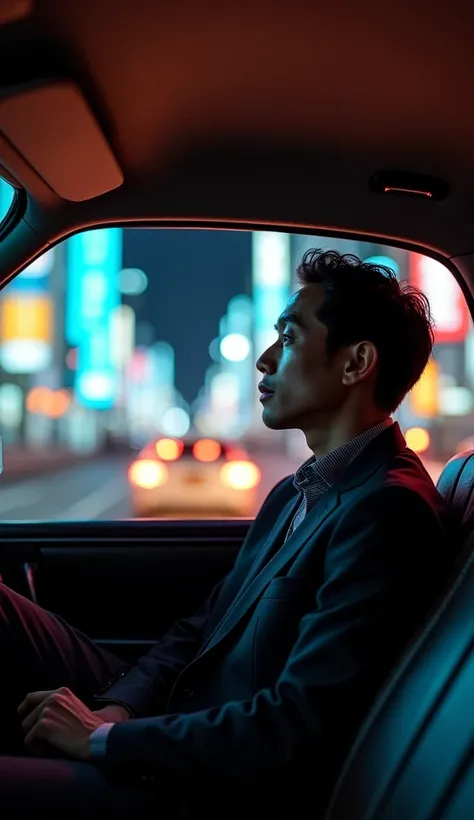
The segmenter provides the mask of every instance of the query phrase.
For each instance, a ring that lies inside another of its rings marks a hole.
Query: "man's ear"
[[[372,342],[366,341],[362,341],[351,346],[348,350],[348,354],[347,359],[344,365],[342,377],[344,385],[352,385],[362,381],[368,378],[373,374],[377,364],[378,358],[377,350]]]

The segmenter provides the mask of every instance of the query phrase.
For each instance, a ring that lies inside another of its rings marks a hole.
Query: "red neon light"
[[[429,257],[415,253],[410,253],[409,274],[411,283],[422,290],[429,300],[435,324],[435,344],[452,343],[459,343],[465,340],[470,328],[471,319],[466,301],[460,287],[452,274],[445,266]]]

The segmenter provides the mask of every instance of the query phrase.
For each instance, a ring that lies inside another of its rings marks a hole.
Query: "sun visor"
[[[32,0],[0,0],[0,25],[5,25],[22,19],[30,14],[32,10]]]
[[[0,131],[52,189],[62,198],[76,202],[91,199],[120,186],[123,181],[123,173],[97,121],[80,90],[75,84],[69,81],[59,81],[20,91],[0,100]]]

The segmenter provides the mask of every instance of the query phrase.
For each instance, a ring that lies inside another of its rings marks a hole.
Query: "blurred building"
[[[474,434],[474,335],[465,297],[449,270],[428,257],[372,243],[269,231],[254,231],[242,268],[242,290],[231,298],[212,339],[196,338],[196,345],[209,345],[209,368],[200,375],[202,386],[190,409],[176,389],[175,352],[171,339],[163,340],[160,327],[144,321],[139,306],[149,282],[145,272],[135,267],[122,268],[122,229],[98,229],[77,235],[49,251],[13,280],[0,295],[0,429],[7,442],[39,446],[68,446],[74,449],[94,449],[110,434],[131,439],[145,439],[158,433],[180,436],[195,428],[197,433],[245,440],[253,448],[279,449],[302,459],[309,454],[302,433],[268,431],[261,420],[262,412],[256,387],[261,378],[254,364],[259,356],[276,338],[274,325],[297,286],[296,269],[303,255],[309,248],[334,249],[393,268],[400,280],[418,285],[428,295],[436,325],[434,355],[421,379],[395,416],[424,455],[444,461]],[[0,183],[0,209],[8,209],[13,194],[9,185]],[[221,252],[224,232],[218,232]]]

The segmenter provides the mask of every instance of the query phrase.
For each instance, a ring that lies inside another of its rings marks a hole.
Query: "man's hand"
[[[90,736],[95,730],[106,721],[96,713],[91,711],[68,689],[64,687],[57,690],[36,692],[28,694],[18,709],[19,716],[24,718],[22,725],[25,736],[25,745],[29,747],[39,741],[48,743],[72,757],[82,760],[88,760],[90,756]]]

